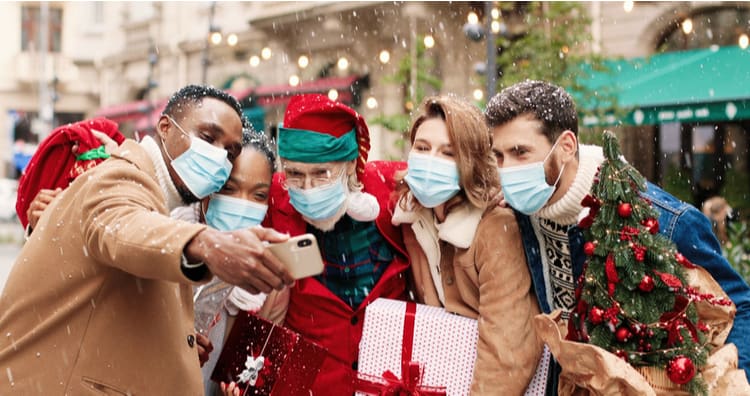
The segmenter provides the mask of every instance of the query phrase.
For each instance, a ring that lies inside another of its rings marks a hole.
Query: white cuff
[[[30,223],[28,223],[25,229],[24,236],[25,241],[28,241],[33,230],[31,227]]]
[[[193,269],[198,268],[204,265],[206,265],[202,262],[194,263],[189,263],[184,253],[181,256],[181,266],[188,269]]]

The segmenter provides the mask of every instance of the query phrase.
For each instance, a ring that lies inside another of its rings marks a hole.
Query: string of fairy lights
[[[290,87],[297,87],[303,82],[302,71],[311,66],[313,54],[300,54],[296,59],[297,71],[288,76],[287,81]],[[208,38],[210,45],[217,46],[225,42],[227,46],[234,47],[238,45],[240,40],[236,33],[228,33],[225,38],[220,29],[211,25]],[[247,63],[250,68],[257,68],[265,61],[270,61],[275,54],[269,46],[264,46],[258,51],[252,52],[247,58]],[[508,29],[502,18],[502,12],[497,8],[492,8],[490,13],[489,28],[496,35]],[[678,22],[679,27],[686,36],[694,33],[694,23],[692,18],[688,15]],[[343,73],[351,68],[351,60],[345,56],[340,56],[335,62],[335,67]],[[382,65],[388,65],[392,60],[392,53],[386,49],[382,49],[377,54],[377,61]],[[467,25],[482,26],[479,15],[471,10],[466,17]],[[436,46],[436,37],[428,33],[422,39],[425,49],[430,50]],[[738,33],[737,43],[742,49],[746,49],[750,43],[750,38],[747,33]],[[369,109],[376,109],[379,105],[378,100],[372,95],[364,99],[365,106]],[[475,87],[470,94],[476,101],[484,100],[485,92],[483,88]],[[635,1],[623,1],[623,12],[631,13],[637,5]],[[335,101],[340,95],[335,88],[328,91],[328,97]]]

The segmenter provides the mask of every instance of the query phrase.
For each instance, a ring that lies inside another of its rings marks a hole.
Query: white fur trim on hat
[[[353,219],[360,222],[373,221],[378,217],[380,208],[377,200],[373,195],[362,192],[352,192],[348,194],[347,203],[347,208],[346,213]]]

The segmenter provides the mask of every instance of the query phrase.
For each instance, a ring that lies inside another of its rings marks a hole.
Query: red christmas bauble
[[[651,234],[655,234],[658,233],[659,229],[659,225],[658,220],[657,220],[653,218],[649,218],[645,220],[642,223],[648,230]]]
[[[692,360],[685,356],[681,355],[672,359],[667,366],[667,374],[670,380],[675,383],[680,385],[688,383],[696,374],[696,369]]]
[[[615,336],[618,341],[623,343],[628,341],[631,335],[631,333],[629,329],[623,326],[623,327],[618,328],[616,331]]]
[[[618,206],[617,210],[620,217],[625,218],[629,217],[632,213],[632,206],[630,203],[624,202],[626,203],[620,203]]]
[[[597,325],[601,324],[603,322],[604,310],[596,306],[591,309],[589,318],[592,324]]]
[[[640,290],[645,292],[649,292],[653,290],[655,285],[652,277],[648,275],[644,275],[641,281],[638,286]]]
[[[594,242],[586,242],[583,247],[584,251],[584,252],[587,256],[591,256],[594,254],[596,247],[596,243]]]
[[[622,359],[627,362],[628,362],[628,359],[627,352],[623,350],[617,349],[619,350],[614,351],[614,354]]]

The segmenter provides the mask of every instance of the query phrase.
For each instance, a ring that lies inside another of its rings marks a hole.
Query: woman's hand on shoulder
[[[490,202],[490,203],[489,207],[498,206],[504,208],[509,208],[508,204],[504,198],[504,194],[502,190],[503,189],[498,189],[498,193],[497,194]]]

